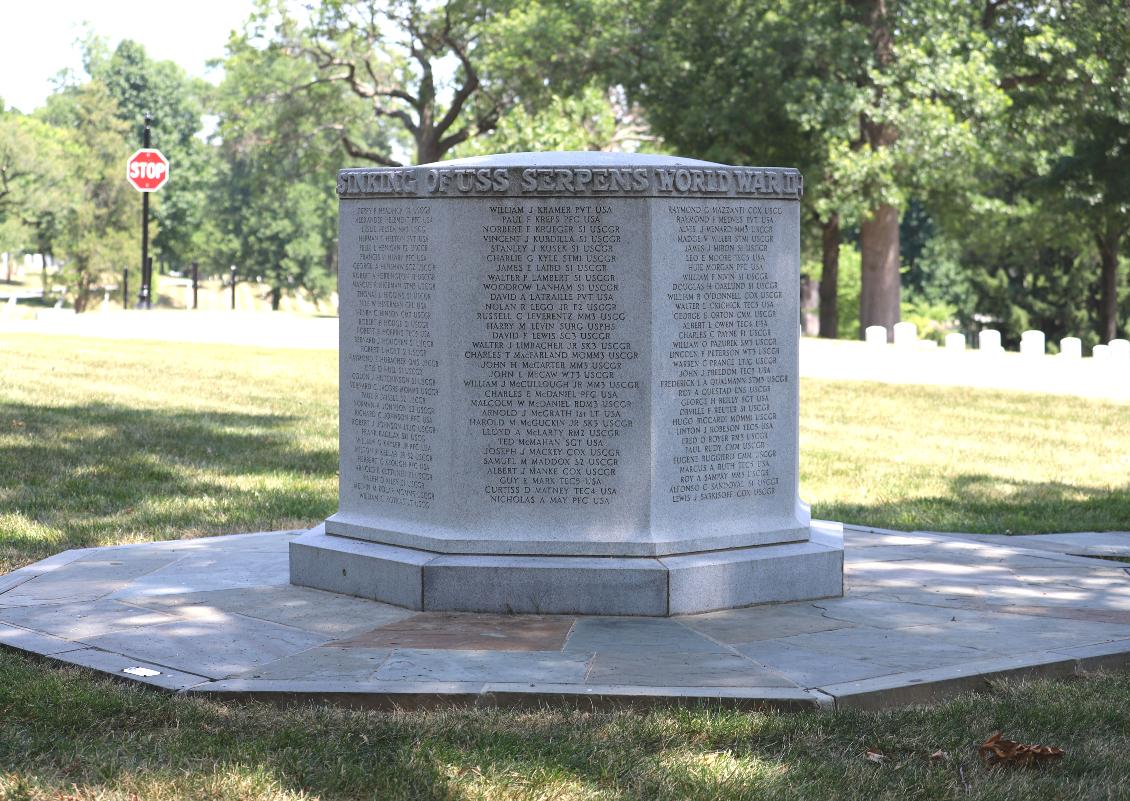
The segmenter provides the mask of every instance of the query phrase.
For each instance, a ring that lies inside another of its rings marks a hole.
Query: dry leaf
[[[865,752],[865,758],[869,761],[876,763],[881,763],[885,761],[886,755],[876,749],[867,749]]]
[[[1028,766],[1057,759],[1063,756],[1066,751],[1055,746],[1022,744],[1015,741],[1003,739],[999,731],[993,733],[978,749],[978,753],[983,762],[988,766],[1003,764],[1011,766]]]
[[[948,753],[942,750],[937,750],[930,755],[930,761],[948,761],[949,757]]]

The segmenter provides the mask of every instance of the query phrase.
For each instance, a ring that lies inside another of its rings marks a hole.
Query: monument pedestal
[[[798,500],[799,173],[793,169],[735,167],[677,158],[599,152],[498,155],[410,168],[345,170],[340,173],[340,511],[291,546],[292,582],[421,609],[493,612],[667,615],[842,594],[842,549],[813,538],[807,507]]]
[[[839,525],[816,524],[808,541],[657,557],[597,557],[441,554],[326,534],[324,524],[306,533],[290,544],[291,583],[381,601],[423,611],[462,611],[512,614],[669,615],[688,614],[761,604],[842,596],[843,533]]]

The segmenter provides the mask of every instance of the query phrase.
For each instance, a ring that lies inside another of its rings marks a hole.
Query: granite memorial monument
[[[735,167],[670,157],[593,153],[545,153],[485,157],[403,168],[348,169],[340,172],[340,503],[338,513],[291,544],[291,582],[420,609],[490,612],[667,615],[842,594],[842,546],[813,536],[807,507],[798,499],[799,173],[794,169]]]

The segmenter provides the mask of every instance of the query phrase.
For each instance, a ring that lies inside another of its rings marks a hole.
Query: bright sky
[[[112,48],[122,39],[132,39],[142,44],[151,58],[178,62],[189,74],[217,80],[219,76],[206,70],[205,61],[222,56],[230,31],[240,28],[251,12],[254,0],[143,0],[139,2],[96,0],[0,0],[0,96],[6,105],[28,113],[41,105],[52,89],[51,78],[64,69],[81,70],[81,59],[75,40],[83,36],[83,23],[88,22],[95,33],[108,39]]]

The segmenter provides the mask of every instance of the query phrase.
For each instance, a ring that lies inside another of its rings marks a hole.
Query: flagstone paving
[[[744,708],[877,707],[935,700],[1003,676],[1034,674],[1065,676],[1084,670],[1130,666],[1130,564],[1075,555],[1085,546],[1104,555],[1121,555],[1125,534],[988,537],[845,527],[845,597],[664,618],[426,613],[289,585],[287,552],[296,532],[264,533],[69,551],[0,577],[0,645],[172,691],[221,698],[260,698],[281,702],[316,699],[376,708],[445,704],[527,706],[540,704],[599,705],[720,702]]]

